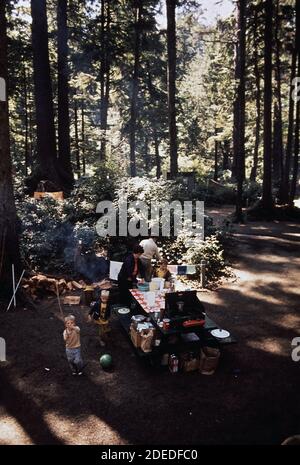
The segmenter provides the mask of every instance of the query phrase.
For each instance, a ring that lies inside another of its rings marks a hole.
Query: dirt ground
[[[0,336],[6,339],[8,364],[0,367],[1,393],[0,422],[0,444],[274,444],[279,444],[287,437],[300,432],[299,376],[300,364],[291,360],[291,340],[300,335],[299,288],[300,249],[300,224],[268,222],[236,226],[231,248],[233,268],[236,277],[224,283],[215,291],[201,292],[200,297],[204,303],[209,316],[236,336],[238,343],[224,347],[219,368],[213,376],[189,373],[174,374],[151,370],[138,361],[117,320],[112,321],[112,341],[106,351],[99,348],[96,337],[96,329],[85,322],[86,309],[78,307],[72,309],[81,327],[84,358],[88,363],[84,377],[72,377],[68,370],[62,338],[63,326],[57,304],[54,299],[42,302],[37,312],[22,309],[0,314]],[[104,372],[99,365],[99,357],[104,351],[112,354],[115,366],[113,372]]]

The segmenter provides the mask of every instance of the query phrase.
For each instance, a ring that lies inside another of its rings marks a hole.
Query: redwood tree
[[[274,180],[277,184],[281,178],[283,170],[283,136],[282,109],[281,86],[281,62],[280,58],[281,54],[281,42],[279,37],[279,33],[281,25],[279,5],[279,0],[277,0],[276,3],[275,28],[274,34],[275,44],[275,79],[276,83],[275,88],[275,92],[276,100],[274,106],[274,123],[273,146],[273,170]]]
[[[42,179],[50,180],[58,187],[63,187],[57,171],[57,157],[54,118],[52,88],[50,69],[48,43],[48,31],[46,5],[46,0],[31,0],[32,30],[32,45],[33,55],[34,87],[36,116],[37,136],[37,167],[35,171],[35,176],[32,181],[32,187],[35,188],[38,181]]]
[[[260,139],[261,115],[261,82],[259,66],[259,61],[258,46],[259,40],[257,35],[258,33],[258,13],[257,8],[255,8],[254,17],[254,28],[253,32],[254,40],[254,68],[255,84],[256,88],[255,92],[256,110],[255,136],[254,154],[253,161],[253,165],[250,176],[250,180],[256,182],[258,163],[258,158]]]
[[[293,168],[292,175],[290,194],[289,201],[290,206],[292,206],[295,198],[297,185],[299,165],[299,150],[300,116],[300,96],[297,95],[296,112],[295,132]],[[296,35],[295,44],[297,59],[297,76],[300,77],[300,0],[296,0]]]
[[[69,105],[69,87],[68,80],[69,76],[68,65],[68,39],[67,14],[68,0],[58,0],[57,3],[57,58],[57,73],[58,99],[58,159],[59,173],[64,182],[64,185],[68,188],[72,188],[74,180],[72,170],[70,150],[70,128]]]
[[[111,8],[109,0],[101,0],[101,62],[100,75],[101,97],[100,117],[101,137],[100,156],[100,160],[105,160],[106,156],[106,138],[108,119],[108,113],[110,93],[110,71],[111,51],[110,38],[111,30],[110,32],[111,18]]]
[[[272,189],[272,35],[272,27],[273,5],[272,0],[265,0],[265,18],[264,41],[264,147],[263,156],[264,160],[263,167],[263,188],[262,203],[264,209],[269,210],[273,208]]]
[[[7,89],[7,41],[6,26],[5,3],[3,0],[0,4],[0,86],[2,87],[0,101],[0,292],[3,293],[11,288],[11,266],[13,262],[18,271],[20,263],[18,242],[18,238],[16,228],[16,213],[13,190],[12,177],[12,167],[10,153]]]
[[[238,36],[236,54],[236,66],[235,75],[237,82],[236,98],[234,104],[234,131],[233,135],[234,145],[234,157],[236,169],[237,187],[236,216],[238,220],[242,220],[242,199],[243,183],[245,176],[245,63],[246,41],[246,0],[238,0],[238,11],[237,20]]]
[[[134,67],[132,83],[131,103],[130,112],[130,175],[134,177],[136,174],[136,132],[137,110],[138,87],[139,83],[140,57],[141,24],[142,10],[142,3],[140,0],[136,0],[135,13],[136,17],[135,22],[135,37],[134,60]]]
[[[168,61],[168,106],[169,128],[170,159],[170,174],[171,178],[177,177],[178,171],[178,164],[177,141],[176,111],[176,4],[176,0],[166,0],[167,20],[167,39]]]

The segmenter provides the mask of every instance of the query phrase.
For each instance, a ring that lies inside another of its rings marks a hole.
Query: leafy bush
[[[207,264],[207,276],[208,280],[214,280],[220,276],[225,272],[225,262],[223,254],[223,248],[217,236],[213,235],[208,237],[203,241],[195,242],[191,245],[186,239],[186,237],[179,237],[175,240],[170,239],[160,243],[163,256],[168,260],[169,264],[200,264],[201,260],[205,260]],[[199,279],[200,268],[197,267],[197,271],[193,278]]]
[[[211,236],[204,241],[197,243],[192,247],[188,249],[183,258],[186,263],[193,264],[200,264],[201,260],[205,260],[207,265],[206,267],[208,280],[213,280],[219,277],[225,270],[225,262],[223,254],[223,249],[219,241],[216,236]],[[199,268],[198,270],[197,276],[199,276]]]
[[[117,181],[117,173],[103,164],[99,164],[93,176],[89,177],[83,177],[78,180],[69,198],[64,201],[64,211],[72,222],[81,221],[95,218],[96,207],[99,202],[103,200],[113,200]]]
[[[17,204],[19,217],[21,226],[20,242],[23,259],[34,269],[41,267],[45,269],[50,269],[53,263],[58,257],[62,255],[66,244],[66,240],[72,232],[72,225],[66,221],[66,217],[64,213],[64,207],[62,202],[57,202],[50,198],[46,198],[41,201],[37,201],[30,199]]]
[[[236,196],[235,185],[228,183],[222,185],[219,183],[204,183],[202,182],[197,185],[193,193],[194,197],[200,200],[202,200],[208,205],[214,205],[235,204]]]
[[[252,205],[260,199],[262,194],[262,188],[261,184],[254,182],[249,181],[244,184],[243,189],[243,202],[244,206],[248,206]]]

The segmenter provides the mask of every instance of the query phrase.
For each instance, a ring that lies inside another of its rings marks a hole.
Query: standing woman
[[[140,245],[136,245],[133,249],[133,252],[126,257],[124,261],[118,276],[118,284],[120,295],[120,300],[122,304],[126,306],[130,306],[131,296],[129,289],[132,289],[137,282],[137,276],[144,278],[144,268],[142,262],[140,258],[144,251]]]

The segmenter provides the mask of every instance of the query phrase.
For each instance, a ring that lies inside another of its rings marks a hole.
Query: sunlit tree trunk
[[[264,210],[271,210],[273,206],[272,191],[272,36],[273,38],[272,29],[272,25],[273,7],[272,0],[265,0],[265,19],[264,42],[264,156],[263,179],[263,189],[262,202]]]
[[[24,145],[25,143],[24,151],[25,171],[25,175],[28,176],[28,171],[31,166],[31,157],[29,139],[29,134],[30,130],[29,125],[29,117],[28,113],[29,109],[28,94],[28,88],[27,75],[25,66],[24,65],[23,72],[23,80],[24,86],[23,84],[24,94],[24,116],[25,134],[25,138]]]
[[[243,184],[245,177],[245,75],[246,69],[245,62],[246,40],[246,0],[239,0],[238,3],[237,25],[238,31],[238,37],[236,54],[236,69],[235,74],[237,82],[237,91],[234,107],[234,161],[236,169],[237,188],[236,209],[236,216],[238,221],[242,221],[242,202]]]
[[[255,135],[255,140],[253,161],[253,165],[250,176],[250,180],[254,182],[256,181],[258,164],[258,157],[260,141],[261,116],[261,87],[260,83],[261,81],[259,69],[258,42],[257,31],[257,27],[258,15],[257,10],[255,10],[254,25],[254,70],[256,90],[256,94],[255,98],[256,102],[256,112]]]
[[[154,128],[154,137],[155,153],[156,171],[156,176],[158,180],[161,176],[161,162],[159,150],[159,142],[156,128]]]
[[[80,154],[79,140],[78,127],[78,104],[77,99],[75,94],[74,105],[74,128],[75,150],[76,170],[78,178],[80,177],[81,173]]]
[[[215,140],[214,157],[214,180],[217,181],[218,179],[218,142],[219,141]]]
[[[86,173],[86,165],[85,146],[85,119],[84,106],[84,102],[82,98],[81,105],[81,143],[82,163],[82,167],[83,175],[87,174]]]
[[[281,44],[279,36],[280,26],[281,25],[279,11],[279,0],[277,0],[276,3],[275,30],[275,93],[276,101],[274,105],[274,133],[273,140],[274,138],[273,149],[273,171],[274,181],[279,182],[281,178],[282,174],[283,164],[283,154],[282,109],[281,86],[281,63],[280,59],[281,53]]]

